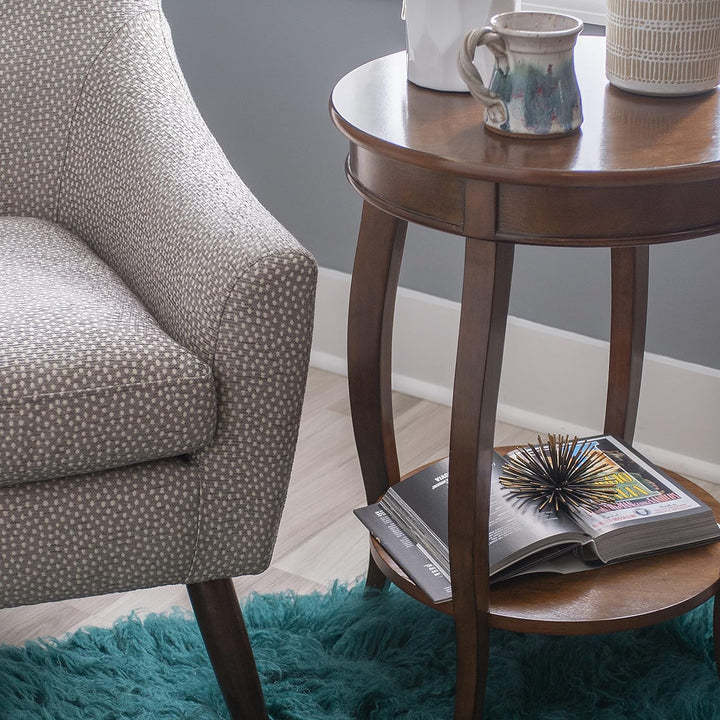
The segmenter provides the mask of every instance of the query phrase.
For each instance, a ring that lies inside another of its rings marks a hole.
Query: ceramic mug
[[[485,106],[485,124],[488,129],[505,134],[533,137],[550,137],[568,134],[577,130],[582,122],[581,98],[574,67],[574,46],[584,24],[575,17],[551,13],[529,12],[511,12],[497,15],[492,18],[489,26],[476,29],[466,35],[458,56],[458,69],[473,96]],[[495,67],[487,87],[473,63],[476,48],[482,45],[487,46],[494,55]]]

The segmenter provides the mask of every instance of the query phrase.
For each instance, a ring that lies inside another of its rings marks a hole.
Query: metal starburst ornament
[[[524,503],[535,503],[538,513],[547,507],[571,512],[583,508],[591,510],[601,504],[615,499],[615,484],[602,479],[616,468],[603,453],[595,449],[593,443],[566,436],[549,434],[545,443],[538,435],[538,446],[528,445],[519,449],[510,455],[502,468],[499,483]]]

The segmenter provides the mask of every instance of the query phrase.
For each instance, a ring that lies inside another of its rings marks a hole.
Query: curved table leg
[[[720,590],[717,590],[713,600],[714,604],[713,619],[713,630],[714,652],[716,664],[716,670],[720,678]]]
[[[407,224],[365,202],[362,217],[353,269],[349,308],[347,345],[349,394],[355,440],[368,502],[375,502],[390,485],[400,480],[393,420],[391,376],[391,353],[394,307]],[[367,576],[367,585],[381,588],[387,581],[371,556]]]
[[[451,421],[449,506],[450,518],[450,558],[457,645],[457,675],[455,720],[468,720],[482,717],[489,650],[489,622],[488,527],[489,493],[495,421],[515,246],[467,238],[466,243],[465,269]]]
[[[604,431],[621,437],[630,445],[633,440],[640,390],[644,352],[647,308],[649,253],[648,246],[611,248],[612,284],[611,336],[607,399]]]

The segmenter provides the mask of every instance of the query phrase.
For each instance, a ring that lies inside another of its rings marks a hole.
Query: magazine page
[[[548,558],[542,558],[538,562],[530,564],[519,564],[499,573],[491,579],[495,582],[530,574],[536,575],[541,574],[564,575],[587,571],[602,566],[602,562],[597,560],[586,561],[581,558],[579,553],[572,551],[566,551]]]
[[[400,483],[391,486],[379,502],[380,506],[412,537],[426,548],[449,573],[448,539],[448,458],[444,458],[418,471]]]
[[[538,513],[534,506],[517,500],[500,485],[499,479],[504,458],[494,451],[490,496],[489,541],[489,558],[491,575],[529,557],[533,563],[589,540],[568,516],[550,509]],[[418,545],[423,548],[441,569],[449,574],[448,530],[448,461],[444,458],[391,487],[379,504]]]
[[[571,518],[550,508],[538,512],[534,504],[519,501],[508,491],[501,486],[499,482],[503,459],[496,454],[493,469],[490,504],[489,545],[490,575],[494,575],[511,566],[527,567],[587,541],[588,537],[577,526]]]
[[[576,521],[594,538],[622,527],[640,524],[647,524],[649,519],[671,514],[685,516],[696,513],[701,509],[701,504],[692,496],[630,448],[611,436],[602,436],[588,440],[614,464],[613,472],[603,478],[603,482],[612,481],[616,486],[616,501],[601,504],[591,511],[584,509],[578,511]]]
[[[450,579],[428,556],[422,547],[406,535],[377,503],[353,511],[357,516],[401,568],[434,603],[450,600],[452,595]]]

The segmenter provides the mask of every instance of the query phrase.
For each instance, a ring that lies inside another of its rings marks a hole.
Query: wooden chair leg
[[[232,579],[221,579],[187,585],[188,594],[212,665],[232,720],[268,720],[268,715],[254,657]]]

